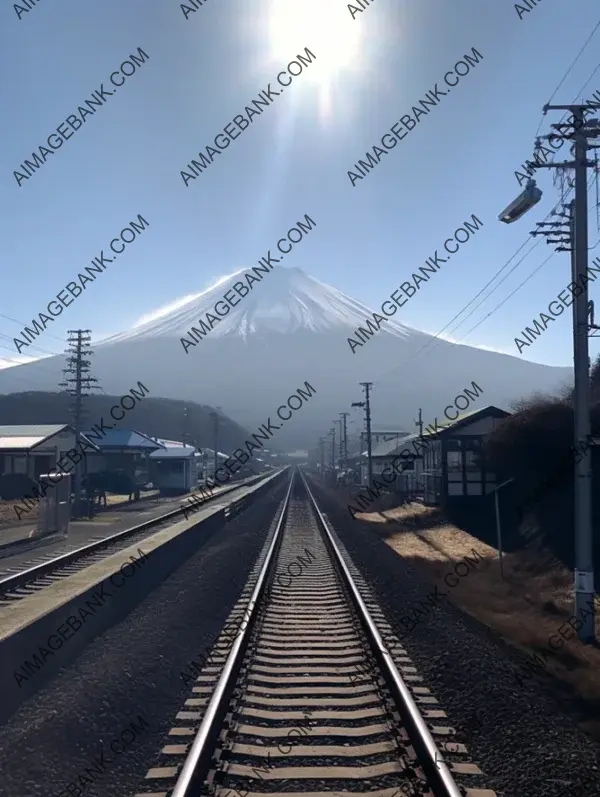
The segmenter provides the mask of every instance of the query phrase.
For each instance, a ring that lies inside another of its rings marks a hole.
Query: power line
[[[0,312],[0,317],[8,320],[16,324],[21,327],[21,329],[25,328],[26,324],[25,323],[1,313]],[[46,336],[51,337],[57,340],[64,344],[64,339],[58,337],[48,332]]]
[[[519,290],[553,257],[555,253],[553,252],[524,280],[501,302],[491,311],[464,335],[457,342],[464,340],[467,337],[482,323],[486,320],[504,304]],[[550,215],[555,212],[556,208],[552,213],[548,215],[544,221],[546,221]],[[488,298],[494,292],[491,291],[486,298]],[[588,190],[588,195],[591,190],[591,184]],[[528,254],[530,254],[534,247],[533,246]],[[570,190],[566,197],[570,196]],[[509,274],[515,269],[513,268]],[[525,255],[526,258],[529,255]]]
[[[508,271],[491,291],[485,296],[481,300],[463,319],[450,330],[449,334],[456,330],[470,318],[482,304],[486,302],[489,298],[509,277],[531,253],[540,241],[537,241],[531,249]],[[553,252],[550,257],[554,256]]]
[[[484,292],[509,265],[512,261],[530,241],[528,237],[524,242],[492,277],[474,297],[466,304],[460,310],[436,335],[432,337],[414,354],[410,356],[380,379],[385,379],[409,362],[418,356],[437,341],[438,341],[442,333]],[[541,241],[536,241],[528,253],[519,263],[520,264],[533,250]],[[550,218],[554,210],[547,214],[546,219]]]
[[[600,26],[600,20],[599,20],[592,31],[584,44],[581,48],[569,67],[568,68],[565,74],[557,86],[549,99],[547,104],[551,104],[558,90],[560,89],[571,72],[573,68],[585,50],[593,37]]]
[[[540,265],[536,267],[532,273],[524,280],[504,299],[491,311],[468,331],[460,340],[462,340],[469,336],[474,330],[502,306],[524,285],[556,254],[553,251]]]
[[[39,349],[42,353],[47,354],[51,356],[61,356],[62,352],[53,352],[44,349],[34,344],[29,344],[34,348]],[[14,340],[10,336],[0,333],[0,338],[10,341]],[[13,349],[6,346],[2,346],[11,352]]]
[[[600,20],[599,20],[586,41],[577,54],[560,81],[554,90],[547,103],[549,105],[570,74],[573,68],[587,47],[593,37],[600,26]],[[537,137],[542,126],[545,116],[545,112],[541,119],[534,137]],[[595,72],[600,68],[600,63],[587,81],[588,83]],[[585,88],[586,83],[583,88]],[[576,97],[574,101],[578,98]]]
[[[494,275],[478,293],[434,336],[429,340],[414,354],[409,357],[380,379],[386,379],[399,368],[414,359],[425,350],[436,343],[447,342],[439,337],[494,281],[507,267],[510,263],[529,242],[529,237],[509,259]],[[465,335],[458,340],[463,340],[477,327],[486,320],[534,276],[536,272],[552,258],[555,253],[551,253],[538,268],[516,288],[498,305],[479,322]],[[452,329],[457,329],[475,310],[489,298],[492,294],[533,251],[540,242],[539,239],[524,256],[502,279],[466,317]],[[556,212],[557,206],[545,216],[544,223]],[[570,195],[572,189],[569,189],[566,198]],[[589,193],[592,187],[590,184]]]

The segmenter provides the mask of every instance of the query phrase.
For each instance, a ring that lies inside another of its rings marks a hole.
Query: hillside
[[[214,444],[213,420],[210,416],[211,407],[193,402],[145,396],[125,417],[118,426],[139,431],[151,436],[175,440],[182,440],[185,428],[184,408],[187,407],[187,430],[189,442],[204,447],[212,448]],[[32,391],[0,396],[0,425],[20,424],[45,424],[70,423],[70,397],[65,393]],[[247,431],[226,416],[220,415],[218,431],[218,448],[225,453],[235,450],[248,436]],[[91,426],[104,417],[107,426],[110,422],[110,409],[119,402],[120,397],[102,394],[85,397],[87,420],[84,425]]]

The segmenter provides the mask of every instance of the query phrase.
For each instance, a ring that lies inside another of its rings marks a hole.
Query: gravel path
[[[316,498],[376,595],[392,627],[403,642],[419,671],[449,716],[449,724],[462,733],[473,760],[487,774],[486,785],[505,797],[593,797],[600,794],[600,746],[579,729],[544,686],[542,678],[530,678],[520,686],[514,674],[523,674],[520,655],[495,637],[489,630],[445,601],[440,602],[409,631],[401,619],[407,615],[407,605],[426,598],[433,586],[406,561],[396,554],[373,530],[373,526],[351,518],[346,508],[311,481]]]
[[[189,692],[179,673],[213,643],[237,598],[264,541],[286,486],[281,484],[211,537],[201,549],[154,591],[125,620],[93,641],[73,664],[59,673],[0,729],[0,796],[7,797],[61,797],[67,794],[84,797],[127,797],[135,792],[149,767],[153,765],[173,722]]]

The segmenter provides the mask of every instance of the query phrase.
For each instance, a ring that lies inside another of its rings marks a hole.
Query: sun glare
[[[298,54],[302,54],[306,46],[313,52],[316,58],[315,63],[302,74],[302,81],[324,84],[344,70],[358,68],[357,60],[360,52],[361,26],[353,22],[345,4],[338,4],[328,0],[272,0],[269,15],[269,37],[272,57],[284,66]]]

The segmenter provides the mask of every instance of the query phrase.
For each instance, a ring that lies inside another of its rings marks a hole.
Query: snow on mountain
[[[542,366],[514,356],[438,340],[433,343],[432,336],[390,320],[353,352],[347,341],[372,316],[373,310],[332,287],[322,283],[297,268],[277,268],[262,274],[248,268],[225,277],[212,287],[160,309],[129,330],[94,344],[93,373],[108,394],[122,395],[141,380],[152,396],[190,400],[222,408],[224,413],[253,432],[275,414],[278,406],[307,381],[317,392],[275,435],[272,446],[307,448],[331,428],[333,419],[363,397],[359,382],[373,381],[372,412],[375,427],[411,428],[420,407],[427,422],[443,415],[444,408],[473,381],[483,390],[476,408],[490,403],[509,410],[511,402],[535,392],[554,392],[573,380],[571,369]],[[0,393],[28,390],[58,390],[65,358],[61,356],[0,370]],[[240,283],[250,288],[236,306],[225,312],[224,294],[236,301]],[[355,423],[354,432],[362,427],[362,411],[354,410]],[[126,422],[135,429],[134,411]],[[190,334],[191,328],[203,330],[202,334]],[[192,342],[184,347],[182,338]]]
[[[341,292],[307,275],[299,268],[277,268],[266,274],[246,268],[236,272],[209,289],[193,296],[164,315],[157,313],[154,318],[126,332],[113,336],[104,342],[111,343],[156,337],[179,336],[185,333],[209,312],[215,314],[215,305],[228,293],[238,300],[234,285],[249,287],[249,293],[239,299],[239,304],[216,323],[210,333],[210,339],[234,335],[244,338],[254,334],[268,332],[288,334],[301,330],[320,332],[335,329],[349,329],[348,335],[373,314],[371,309]],[[412,330],[399,324],[389,323],[390,333],[401,338],[410,335]]]

